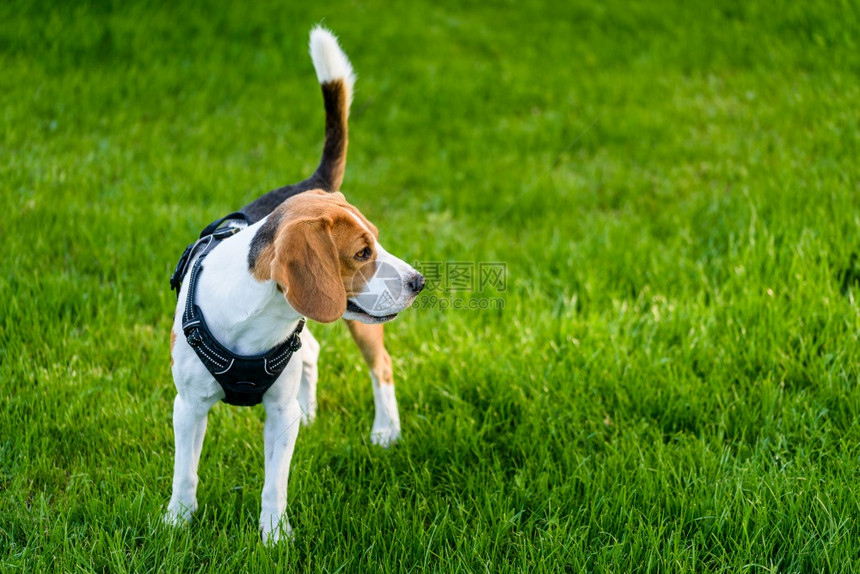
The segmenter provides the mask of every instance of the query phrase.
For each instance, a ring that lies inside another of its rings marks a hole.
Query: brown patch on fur
[[[173,366],[174,362],[173,356],[172,354],[176,339],[176,335],[173,329],[171,329],[170,334],[170,350],[171,362],[171,366]]]
[[[380,384],[394,384],[392,362],[389,354],[384,345],[384,326],[380,324],[366,324],[356,321],[346,320],[351,334],[371,372],[375,375]]]
[[[347,202],[341,193],[326,193],[321,190],[313,190],[283,202],[271,216],[272,226],[263,225],[253,241],[249,261],[252,274],[260,281],[275,280],[283,289],[290,304],[301,313],[317,321],[330,322],[342,315],[346,306],[346,298],[360,292],[367,281],[375,273],[376,257],[375,241],[378,231],[361,213]],[[372,253],[366,260],[357,260],[355,256],[367,247]]]
[[[334,321],[346,311],[347,297],[339,272],[338,253],[331,235],[332,220],[324,217],[313,219],[301,219],[292,221],[284,225],[274,245],[275,257],[271,265],[271,278],[284,287],[287,300],[299,313],[316,321],[326,323]]]

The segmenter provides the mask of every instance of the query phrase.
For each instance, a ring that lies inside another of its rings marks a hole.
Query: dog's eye
[[[363,261],[367,259],[371,256],[372,250],[368,247],[366,247],[354,255],[355,259],[360,260],[358,261]]]

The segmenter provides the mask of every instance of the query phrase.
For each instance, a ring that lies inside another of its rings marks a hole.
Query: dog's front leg
[[[318,359],[320,351],[320,345],[306,326],[301,335],[302,345],[300,352],[302,363],[302,372],[298,395],[298,399],[302,414],[302,424],[309,425],[315,420],[317,408]]]
[[[375,409],[375,416],[371,434],[371,440],[373,444],[387,448],[400,438],[401,430],[398,405],[396,400],[392,365],[391,358],[384,345],[384,328],[382,324],[366,324],[356,321],[346,320],[352,336],[362,353],[363,357],[369,368],[373,389]]]
[[[196,491],[198,482],[198,466],[207,424],[208,412],[217,399],[193,400],[177,395],[174,404],[173,421],[175,440],[175,457],[172,495],[164,519],[166,523],[178,526],[190,522],[192,515],[197,509]]]
[[[272,388],[264,397],[264,404],[266,411],[266,420],[264,429],[265,451],[265,481],[262,494],[260,525],[263,541],[268,544],[273,544],[284,538],[291,538],[291,527],[287,518],[286,508],[287,504],[287,488],[290,463],[294,451],[302,414],[294,393],[287,401],[276,395],[268,396],[276,389]]]

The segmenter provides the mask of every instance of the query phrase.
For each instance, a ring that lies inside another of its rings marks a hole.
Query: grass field
[[[860,347],[860,106],[860,8],[856,2],[563,2],[305,3],[83,3],[77,7],[15,1],[0,3],[0,399],[0,572],[438,571],[443,572],[847,572],[860,570]],[[262,480],[262,408],[214,407],[201,462],[198,520],[178,532],[159,525],[170,491],[173,454],[168,336],[174,301],[166,281],[180,252],[203,225],[279,185],[303,179],[317,165],[324,110],[306,45],[309,28],[320,20],[335,31],[358,72],[345,193],[381,229],[387,249],[412,262],[504,263],[506,285],[429,293],[447,301],[503,301],[504,309],[443,309],[429,300],[388,327],[388,346],[395,358],[404,439],[390,451],[370,445],[373,403],[366,370],[343,325],[312,326],[322,343],[319,420],[300,432],[290,480],[290,515],[296,542],[271,549],[260,544],[257,528]]]

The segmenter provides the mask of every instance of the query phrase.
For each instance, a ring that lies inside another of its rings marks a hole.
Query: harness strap
[[[247,356],[234,353],[222,345],[211,332],[199,307],[195,304],[196,288],[203,261],[210,252],[224,239],[240,231],[237,227],[217,228],[224,220],[236,218],[234,213],[207,226],[206,230],[212,229],[193,244],[187,247],[171,280],[171,287],[176,283],[177,295],[188,262],[195,254],[199,253],[189,275],[187,296],[182,318],[182,327],[187,341],[207,369],[221,386],[225,393],[224,402],[235,405],[250,406],[261,403],[264,393],[273,385],[292,357],[302,346],[300,335],[305,324],[305,318],[301,319],[293,332],[284,342],[262,354]]]
[[[221,224],[228,220],[241,220],[246,226],[250,223],[247,217],[243,212],[234,212],[209,224],[201,231],[200,238],[202,238],[214,234],[215,232]]]
[[[187,246],[180,258],[170,279],[171,289],[175,291],[178,299],[183,279],[186,274],[188,264],[192,260],[195,253],[207,253],[220,241],[238,232],[249,223],[246,215],[241,212],[234,212],[207,225],[201,233],[198,240]],[[220,227],[225,221],[236,221],[237,224]]]

